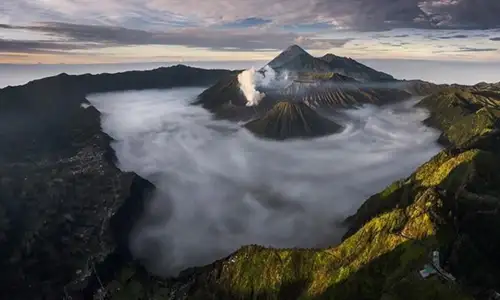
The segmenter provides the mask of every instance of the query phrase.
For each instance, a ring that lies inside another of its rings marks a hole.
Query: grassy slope
[[[367,200],[355,215],[346,220],[350,229],[340,245],[326,249],[270,249],[258,246],[246,246],[227,258],[206,267],[187,271],[182,277],[174,281],[159,281],[127,267],[107,287],[108,294],[114,295],[114,299],[382,299],[470,299],[480,291],[500,287],[500,260],[497,254],[500,249],[500,216],[497,208],[500,203],[496,197],[500,192],[500,135],[492,128],[498,115],[491,98],[485,99],[472,90],[466,91],[457,98],[455,89],[424,99],[420,104],[430,108],[433,113],[427,122],[442,129],[451,145],[419,168],[409,177],[396,182]],[[439,248],[444,267],[457,277],[457,283],[450,283],[435,277],[424,280],[416,273],[430,260],[429,254]]]
[[[442,140],[447,143],[460,146],[465,143],[473,137],[488,132],[497,122],[500,115],[500,91],[491,88],[484,90],[480,88],[450,88],[423,99],[419,105],[428,109],[432,112],[426,123],[443,131]]]

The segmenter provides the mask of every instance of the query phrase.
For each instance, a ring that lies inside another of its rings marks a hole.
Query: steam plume
[[[346,128],[343,132],[318,139],[278,142],[259,139],[236,123],[214,119],[204,108],[188,104],[203,90],[190,88],[165,91],[146,91],[98,95],[87,98],[102,114],[102,129],[115,139],[114,147],[122,170],[135,172],[154,183],[157,189],[131,239],[131,249],[135,257],[143,262],[150,271],[160,275],[177,275],[182,269],[208,264],[231,253],[243,245],[254,244],[283,248],[329,246],[338,241],[344,230],[335,223],[354,213],[363,201],[395,180],[406,176],[441,149],[434,143],[439,133],[422,125],[421,121],[427,118],[427,112],[411,107],[414,102],[400,103],[396,106],[378,107],[368,105],[356,110],[341,111],[342,119],[337,120]]]
[[[261,100],[265,97],[265,94],[256,90],[256,80],[259,76],[254,67],[244,71],[238,75],[238,80],[240,85],[240,89],[246,97],[247,101],[247,106],[254,106],[258,105]]]
[[[238,76],[239,86],[244,95],[247,100],[247,106],[253,106],[258,105],[261,100],[266,96],[266,94],[257,90],[257,88],[281,88],[285,86],[289,83],[289,73],[285,71],[279,74],[273,69],[267,65],[260,71],[258,71],[253,67],[240,73]]]

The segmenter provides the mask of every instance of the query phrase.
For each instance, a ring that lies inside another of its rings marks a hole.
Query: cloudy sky
[[[357,58],[383,58],[494,61],[500,61],[500,0],[494,0],[2,0],[0,6],[0,63],[76,63],[217,60],[267,60],[291,44],[298,44],[317,56],[328,52]]]

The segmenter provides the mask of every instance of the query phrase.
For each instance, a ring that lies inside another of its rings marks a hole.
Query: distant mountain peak
[[[345,60],[350,60],[352,61],[353,59],[349,57],[344,57],[336,55],[331,53],[328,53],[319,58],[320,59],[329,62],[340,59]]]
[[[321,58],[335,57],[339,57],[337,55],[330,53],[328,53],[323,56]]]
[[[305,54],[309,54],[309,53],[299,46],[295,44],[293,44],[283,51],[283,53],[288,53],[296,55]]]
[[[302,48],[299,46],[294,44],[290,46],[279,54],[279,55],[270,62],[267,65],[274,69],[278,68],[293,61],[297,58],[302,56],[307,57],[311,59],[313,59],[313,57],[307,52]]]
[[[328,64],[332,71],[341,73],[344,75],[360,80],[371,81],[375,81],[394,80],[394,78],[390,75],[373,69],[349,57],[338,56],[334,54],[329,53],[319,58],[319,60],[323,61]]]

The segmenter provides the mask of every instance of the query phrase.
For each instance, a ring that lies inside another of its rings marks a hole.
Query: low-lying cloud
[[[412,107],[412,102],[382,108],[371,106],[344,112],[338,121],[345,126],[345,130],[338,134],[318,139],[278,142],[259,139],[238,124],[214,119],[205,109],[188,105],[202,89],[191,88],[165,91],[149,91],[93,95],[87,99],[102,112],[102,128],[117,141],[112,145],[116,151],[121,169],[135,172],[153,182],[158,189],[131,238],[131,250],[151,271],[161,275],[176,275],[185,268],[207,264],[227,255],[244,245],[255,244],[276,247],[322,247],[337,243],[344,230],[338,223],[355,211],[364,200],[395,180],[406,176],[440,150],[435,142],[439,133],[420,124],[427,114]]]
[[[465,39],[469,37],[468,35],[460,34],[455,34],[457,35],[443,36],[437,38],[439,39]]]
[[[494,52],[498,50],[497,48],[483,48],[465,47],[460,47],[458,51],[461,52]]]
[[[46,40],[47,41],[34,41],[12,40],[0,39],[0,53],[58,53],[63,53],[67,54],[69,50],[80,50],[85,49],[96,48],[96,44],[69,43]]]

